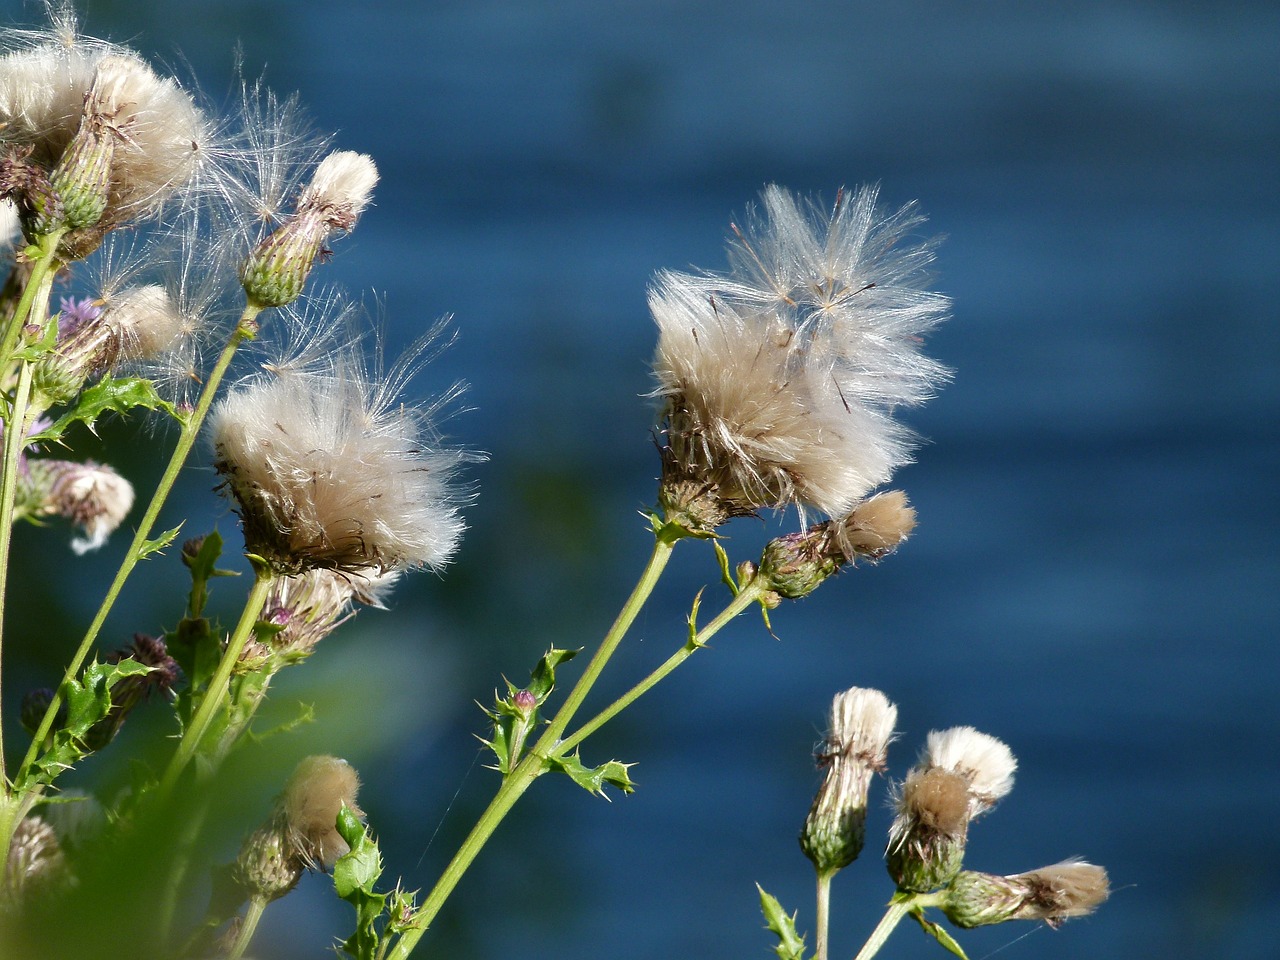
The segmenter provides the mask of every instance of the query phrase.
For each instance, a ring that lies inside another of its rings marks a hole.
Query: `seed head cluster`
[[[890,214],[878,208],[874,186],[840,196],[829,210],[799,199],[777,186],[764,190],[762,213],[751,212],[729,241],[729,275],[664,272],[654,282],[648,302],[660,332],[654,367],[667,428],[665,479],[703,487],[723,504],[727,515],[794,504],[840,518],[909,459],[912,436],[891,417],[896,407],[924,402],[947,375],[944,367],[919,353],[920,335],[945,318],[949,300],[925,289],[925,268],[932,258],[932,243],[910,243],[908,233],[923,221],[910,205]]]
[[[466,455],[440,446],[428,410],[400,404],[369,379],[354,356],[334,357],[323,370],[263,374],[233,388],[211,413],[210,432],[218,470],[238,508],[248,548],[280,573],[294,574],[317,567],[358,574],[419,567],[440,569],[453,555],[464,528],[453,477]]]

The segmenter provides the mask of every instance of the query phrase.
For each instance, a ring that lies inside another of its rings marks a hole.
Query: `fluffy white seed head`
[[[67,36],[14,49],[0,59],[0,140],[31,149],[31,160],[48,171],[54,168],[84,121],[109,133],[114,143],[105,226],[155,214],[172,192],[188,183],[208,151],[212,127],[191,96],[173,79],[159,76],[132,50],[75,35],[73,23],[66,23]]]
[[[116,134],[118,140],[112,165],[109,210],[116,221],[154,214],[171,193],[191,179],[208,137],[207,122],[190,95],[171,78],[158,76],[143,60],[131,54],[117,54],[104,57],[97,64],[91,100],[85,109],[93,109]]]
[[[280,370],[255,377],[231,390],[212,412],[209,424],[217,465],[238,505],[248,548],[283,574],[321,567],[357,574],[416,567],[439,568],[452,557],[464,528],[453,478],[465,454],[438,446],[430,416],[433,410],[398,404],[395,394],[372,384],[354,356],[344,353],[331,357],[324,369]]]
[[[891,417],[897,405],[922,403],[947,376],[945,367],[919,354],[919,336],[946,316],[948,298],[923,289],[923,268],[932,258],[932,245],[907,243],[905,234],[922,220],[908,208],[888,215],[876,208],[876,189],[864,186],[852,199],[843,194],[829,212],[799,201],[777,186],[764,191],[764,215],[751,215],[730,245],[730,275],[661,273],[650,291],[650,307],[660,332],[654,368],[668,423],[669,447],[688,470],[721,489],[723,497],[748,508],[797,504],[839,517],[847,515],[856,503],[909,459],[913,435]]]
[[[883,770],[888,745],[892,739],[897,716],[897,707],[879,690],[855,687],[834,696],[830,711],[827,753],[837,751],[844,756],[858,759],[875,770]]]
[[[326,156],[317,167],[310,183],[304,190],[299,202],[299,209],[313,206],[330,208],[341,211],[354,222],[370,201],[378,176],[375,163],[369,155],[348,151],[335,151]]]
[[[1008,746],[998,739],[967,726],[929,732],[922,763],[926,767],[943,769],[964,777],[968,784],[970,799],[970,818],[975,817],[991,808],[1012,790],[1017,763]]]

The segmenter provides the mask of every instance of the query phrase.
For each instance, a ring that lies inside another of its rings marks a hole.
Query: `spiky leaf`
[[[796,913],[786,914],[779,901],[757,884],[761,905],[767,928],[778,937],[779,943],[774,949],[780,960],[803,960],[805,943],[804,937],[798,934],[795,921]]]
[[[609,785],[617,787],[625,793],[634,793],[634,784],[629,777],[628,770],[633,764],[626,764],[613,760],[594,768],[588,768],[581,761],[577,751],[570,756],[549,758],[550,768],[567,774],[572,780],[592,794],[604,796],[604,786]]]
[[[104,413],[113,412],[123,415],[135,409],[161,410],[181,421],[182,417],[173,405],[159,396],[153,383],[147,379],[133,377],[117,378],[106,376],[97,383],[85,389],[76,398],[75,405],[60,417],[54,424],[30,438],[30,442],[43,442],[58,441],[72,424],[81,422],[94,432],[98,420]]]
[[[84,744],[84,739],[92,727],[107,716],[112,706],[111,689],[114,684],[127,677],[145,675],[153,669],[135,660],[126,658],[114,663],[100,663],[95,661],[85,668],[80,679],[72,679],[65,682],[61,691],[67,720],[52,731],[52,743],[34,763],[28,778],[29,782],[49,784],[63,771],[71,767],[90,752]]]

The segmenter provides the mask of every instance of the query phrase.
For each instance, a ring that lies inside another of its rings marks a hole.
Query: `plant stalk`
[[[30,770],[55,720],[62,701],[62,691],[67,681],[75,677],[91,649],[126,580],[145,552],[152,529],[171,490],[194,445],[217,390],[236,351],[242,342],[255,336],[257,308],[248,307],[211,372],[194,410],[183,423],[177,445],[112,583],[104,599],[71,661],[33,739],[14,782],[19,790],[24,789]]]

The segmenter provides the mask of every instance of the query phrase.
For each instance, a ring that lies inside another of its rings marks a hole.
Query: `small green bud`
[[[87,112],[82,118],[79,129],[68,145],[50,177],[51,184],[61,198],[63,206],[63,221],[61,225],[71,229],[90,227],[98,223],[106,209],[109,195],[111,166],[114,154],[115,137],[106,128],[102,117]]]
[[[782,598],[797,599],[808,595],[839,569],[840,561],[826,550],[827,542],[822,524],[805,532],[786,535],[770,541],[766,546],[762,555],[759,572],[772,591]]]

